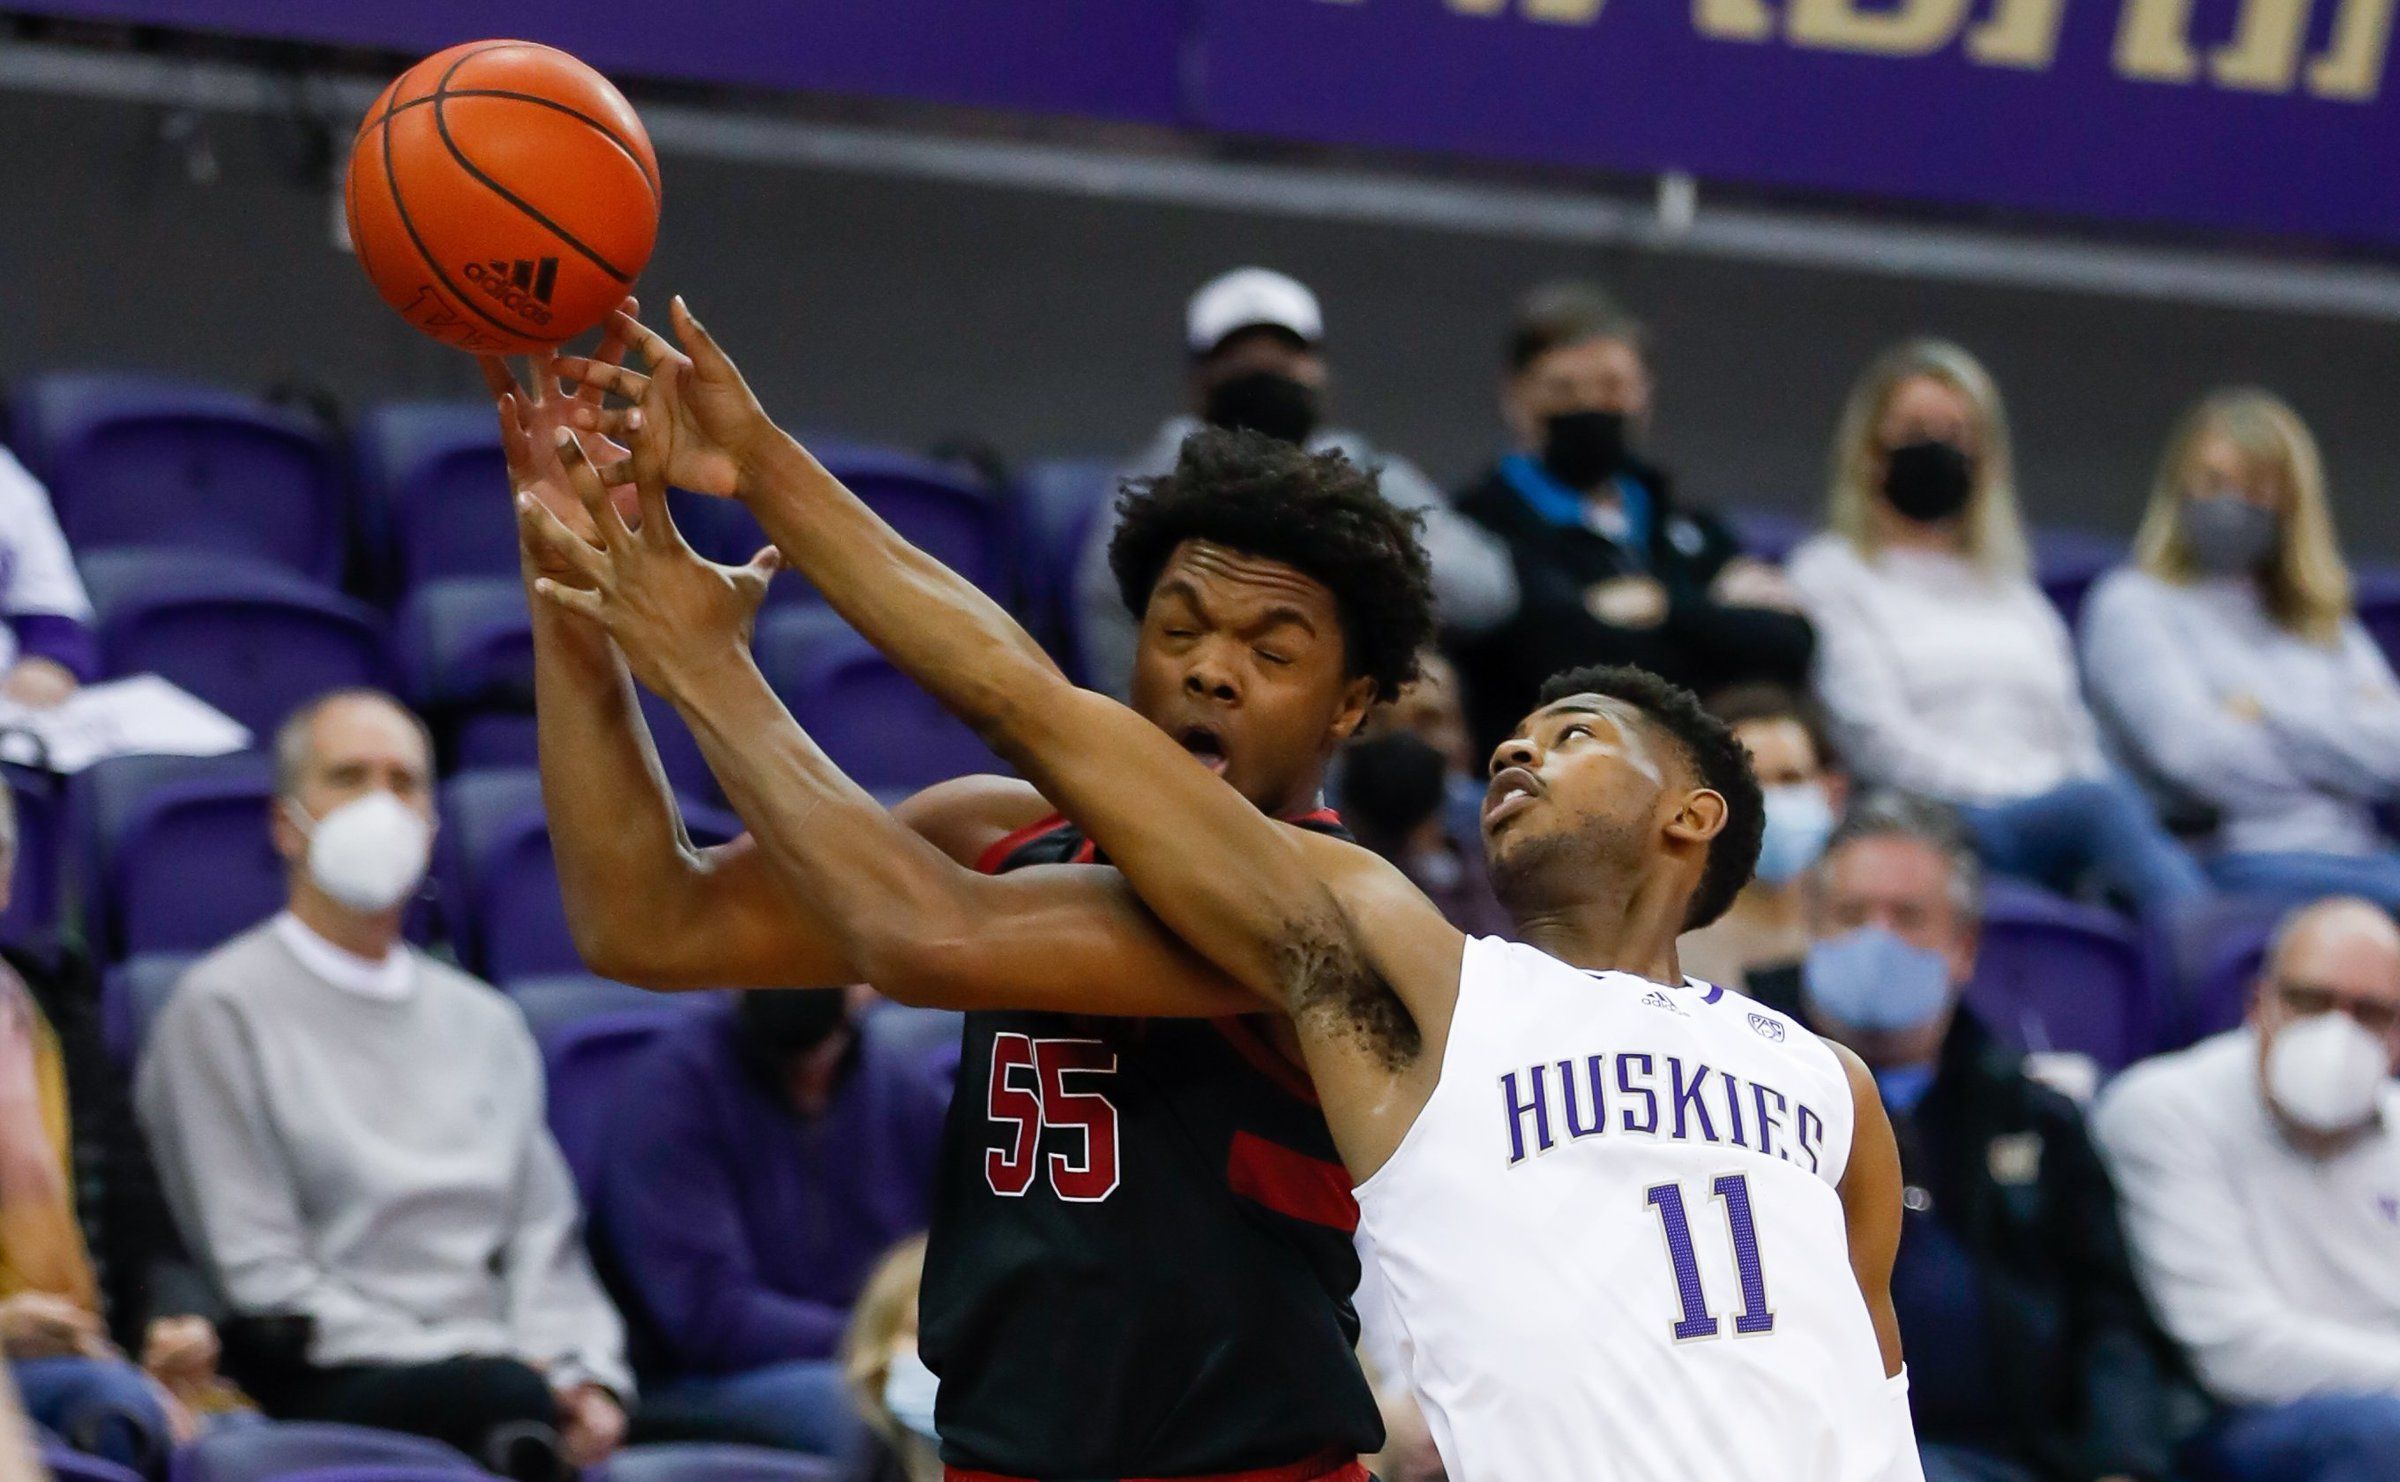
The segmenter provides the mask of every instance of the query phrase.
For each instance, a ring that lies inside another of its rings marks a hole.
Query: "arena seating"
[[[55,1482],[142,1482],[140,1474],[102,1459],[71,1450],[63,1445],[44,1444],[40,1451],[41,1460]]]
[[[128,546],[259,557],[320,581],[334,581],[341,572],[349,533],[348,504],[334,444],[313,421],[237,392],[144,376],[64,373],[30,378],[12,401],[12,445],[49,490],[69,543],[81,557]]]
[[[409,402],[380,405],[362,418],[355,439],[361,482],[361,527],[377,559],[374,565],[396,591],[408,591],[438,579],[481,576],[516,578],[518,567],[516,529],[494,409],[486,402]]]
[[[844,1473],[830,1460],[748,1446],[713,1444],[661,1444],[631,1447],[621,1451],[587,1475],[594,1482],[833,1482]]]
[[[2138,935],[2115,913],[2069,902],[2011,881],[1995,881],[1987,894],[1977,972],[1967,991],[1969,1000],[1993,1030],[2025,1050],[2073,1052],[2088,1056],[2105,1073],[2113,1073],[2159,1047],[2149,963]]]
[[[552,1028],[541,1039],[549,1095],[547,1109],[551,1130],[587,1202],[593,1191],[602,1122],[616,1078],[642,1049],[680,1020],[682,1011],[662,1000],[656,1007],[602,1013]]]
[[[355,1426],[317,1422],[281,1422],[219,1429],[180,1449],[174,1458],[169,1482],[272,1482],[302,1473],[359,1468],[407,1468],[422,1475],[481,1476],[480,1469],[464,1454],[435,1440]]]
[[[937,781],[974,772],[1005,770],[974,736],[852,632],[815,623],[769,622],[758,629],[756,648],[761,671],[828,756],[860,785],[881,795],[912,791]]]

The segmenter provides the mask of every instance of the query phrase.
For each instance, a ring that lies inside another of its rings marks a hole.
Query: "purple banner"
[[[1681,170],[1712,179],[1853,195],[2198,226],[2366,245],[2400,245],[2400,115],[2385,87],[2396,0],[698,0],[629,10],[581,0],[526,0],[499,12],[483,0],[33,0],[22,9],[424,52],[501,32],[562,45],[617,76],[699,79],[1194,126],[1230,133],[1624,171]]]
[[[425,53],[464,41],[496,37],[533,40],[567,49],[612,76],[702,80],[836,93],[900,96],[942,103],[1166,123],[1177,118],[1179,62],[1188,31],[1188,0],[692,0],[624,6],[585,0],[521,0],[499,7],[482,0],[24,0],[9,9]]]
[[[2394,0],[1199,0],[1208,56],[1197,123],[1230,132],[1636,171],[1674,170],[1757,184],[2380,242],[2400,242],[2400,117],[2384,87]]]

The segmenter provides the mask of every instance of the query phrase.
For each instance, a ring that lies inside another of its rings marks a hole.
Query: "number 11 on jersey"
[[[1678,1342],[1719,1336],[1720,1320],[1710,1311],[1694,1247],[1694,1238],[1681,1185],[1669,1182],[1648,1188],[1645,1202],[1658,1213],[1675,1277],[1682,1314],[1671,1329]],[[1715,1199],[1722,1202],[1735,1256],[1743,1304],[1733,1323],[1737,1337],[1773,1332],[1775,1315],[1769,1308],[1746,1174],[1730,1174],[1717,1177],[1712,1186]]]

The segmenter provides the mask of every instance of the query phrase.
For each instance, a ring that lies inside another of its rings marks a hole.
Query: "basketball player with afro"
[[[1773,1011],[1679,974],[1674,939],[1722,911],[1755,863],[1761,797],[1740,747],[1682,691],[1639,671],[1600,669],[1561,675],[1496,754],[1483,825],[1494,878],[1525,942],[1464,938],[1394,868],[1349,841],[1273,820],[1224,783],[1182,737],[1066,680],[1004,610],[898,536],[764,416],[730,361],[677,303],[677,349],[647,327],[622,326],[653,371],[568,361],[566,371],[635,403],[578,419],[633,438],[640,532],[616,519],[596,471],[570,451],[569,472],[592,516],[593,539],[536,521],[573,583],[539,582],[540,598],[598,624],[685,710],[720,768],[746,747],[779,753],[778,787],[803,796],[776,825],[751,815],[806,890],[836,889],[841,848],[800,839],[828,771],[750,666],[742,627],[756,594],[683,548],[666,515],[663,486],[714,464],[833,608],[1009,758],[1099,846],[1163,924],[1229,979],[1289,1013],[1402,1325],[1411,1378],[1455,1482],[1561,1478],[1869,1482],[1919,1477],[1888,1280],[1900,1224],[1898,1157],[1873,1082],[1857,1059]],[[1195,592],[1256,591],[1247,648],[1314,630],[1304,588],[1271,562],[1195,540],[1176,552]],[[1295,455],[1258,473],[1303,488],[1319,461]],[[1154,598],[1145,623],[1184,643],[1190,632]],[[1195,699],[1215,699],[1211,667],[1187,676]],[[825,910],[874,909],[854,890]],[[1287,525],[1339,517],[1295,506]]]
[[[1379,1411],[1354,1359],[1355,1206],[1288,1022],[1165,934],[1087,839],[1023,781],[979,776],[939,785],[886,810],[828,765],[777,706],[772,725],[730,733],[696,717],[695,732],[752,834],[718,849],[690,844],[655,765],[624,662],[659,694],[680,699],[686,679],[546,599],[534,606],[541,764],[563,892],[579,946],[597,973],[658,988],[872,983],[901,1001],[967,1010],[961,1071],[942,1149],[922,1307],[922,1350],[942,1377],[938,1417],[947,1459],[969,1476],[1079,1478],[1221,1476],[1267,1482],[1363,1477],[1356,1458],[1381,1446]],[[1146,615],[1134,701],[1164,745],[1206,759],[1251,806],[1329,833],[1339,825],[1318,803],[1325,764],[1375,699],[1400,686],[1433,624],[1425,564],[1410,527],[1357,471],[1274,447],[1199,444],[1171,475],[1129,492],[1113,555],[1129,604]],[[560,427],[599,405],[596,380],[566,401],[547,362],[524,390],[497,361],[488,363],[527,531],[527,578],[576,583],[586,535],[624,542],[623,503],[587,514],[568,488]],[[771,562],[740,570],[688,565],[744,636]],[[674,453],[678,483],[704,492],[733,493],[734,463],[693,448]],[[672,527],[656,505],[644,536],[664,540]]]

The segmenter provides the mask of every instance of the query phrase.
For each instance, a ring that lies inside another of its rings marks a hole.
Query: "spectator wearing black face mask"
[[[1867,369],[1849,398],[1836,438],[1826,529],[1792,555],[1790,574],[1821,637],[1814,683],[1842,752],[1859,778],[1955,804],[1987,866],[2063,890],[2090,880],[2147,912],[2207,894],[2200,867],[2162,828],[2143,793],[2107,765],[2081,691],[2066,626],[2033,580],[2016,504],[2006,417],[1992,378],[1966,350],[1948,342],[1918,339],[1893,348]]]
[[[1455,677],[1446,661],[1428,650],[1423,659],[1421,677],[1371,716],[1367,730],[1345,751],[1337,787],[1340,813],[1360,842],[1395,864],[1437,905],[1452,924],[1470,935],[1508,935],[1514,932],[1485,872],[1479,821],[1485,786],[1474,772],[1458,707]]]
[[[1487,748],[1503,740],[1550,674],[1583,664],[1636,664],[1703,693],[1748,680],[1802,684],[1813,644],[1809,627],[1775,569],[1742,556],[1733,533],[1707,513],[1678,504],[1668,475],[1636,451],[1650,418],[1652,385],[1639,326],[1601,291],[1570,282],[1537,288],[1520,307],[1508,343],[1501,408],[1516,450],[1458,498],[1458,508],[1507,542],[1522,597],[1513,620],[1456,645],[1477,743]]]
[[[628,1070],[610,1112],[591,1216],[593,1246],[626,1314],[646,1397],[639,1423],[646,1437],[739,1440],[829,1455],[846,1454],[858,1435],[836,1355],[852,1304],[884,1249],[927,1225],[935,1154],[946,1098],[907,1049],[854,1031],[854,989],[753,991],[703,1011],[662,1039]]]
[[[1222,274],[1195,293],[1186,309],[1190,409],[1166,420],[1155,436],[1118,470],[1119,483],[1172,472],[1184,439],[1204,425],[1247,428],[1321,452],[1339,451],[1360,467],[1379,469],[1381,493],[1395,505],[1424,512],[1423,536],[1444,628],[1457,633],[1479,633],[1506,619],[1516,607],[1516,586],[1507,553],[1494,538],[1453,511],[1439,489],[1408,460],[1376,448],[1357,432],[1326,424],[1327,367],[1323,352],[1324,324],[1318,300],[1306,286],[1279,272],[1250,266]],[[1088,683],[1123,698],[1130,680],[1137,632],[1107,558],[1116,523],[1113,515],[1095,521],[1077,572],[1077,638]]]

